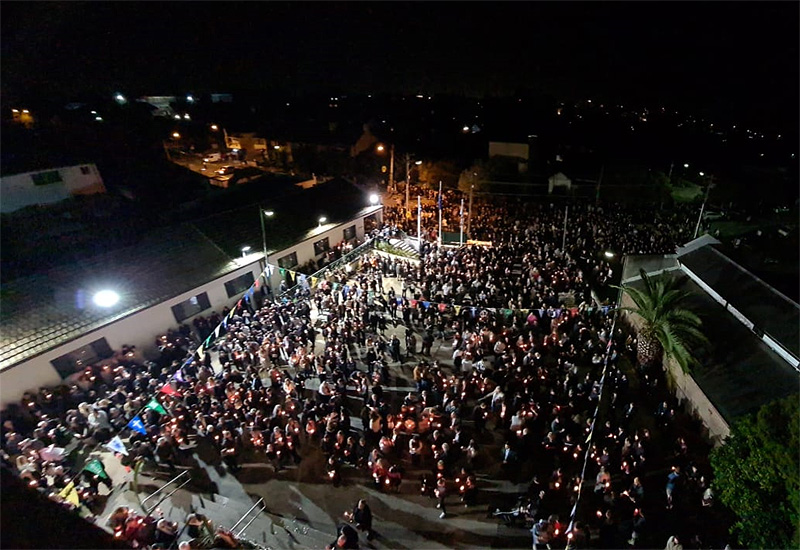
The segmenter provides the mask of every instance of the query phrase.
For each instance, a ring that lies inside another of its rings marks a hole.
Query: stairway
[[[409,239],[403,239],[389,238],[388,241],[391,246],[395,248],[403,251],[411,255],[416,258],[418,254],[416,246],[416,242],[413,242]]]

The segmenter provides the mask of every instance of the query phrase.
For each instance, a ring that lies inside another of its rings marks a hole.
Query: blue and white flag
[[[138,414],[128,423],[128,427],[135,431],[144,435],[148,434],[142,420]]]
[[[127,449],[122,441],[119,436],[114,436],[105,446],[109,449],[115,452],[128,456],[129,454]]]

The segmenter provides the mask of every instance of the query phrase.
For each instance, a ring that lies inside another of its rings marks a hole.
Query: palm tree
[[[691,365],[698,363],[691,353],[691,348],[709,342],[700,330],[703,321],[694,313],[685,307],[684,303],[691,293],[677,288],[679,284],[678,279],[667,277],[651,279],[644,270],[640,268],[640,273],[644,286],[643,290],[631,286],[617,287],[630,296],[636,307],[624,307],[620,309],[639,315],[643,321],[638,333],[637,356],[639,363],[643,365],[650,365],[658,360],[662,351],[668,357],[674,358],[684,372],[688,372]]]

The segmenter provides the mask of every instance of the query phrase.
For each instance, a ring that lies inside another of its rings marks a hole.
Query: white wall
[[[29,205],[56,203],[80,194],[105,193],[105,188],[100,174],[94,163],[76,166],[56,168],[8,176],[0,179],[0,186],[2,197],[0,204],[0,210],[5,213],[14,211]],[[32,178],[34,174],[57,171],[63,181],[44,185],[35,185]],[[87,174],[82,173],[81,167],[89,168]]]
[[[675,385],[675,394],[681,403],[686,402],[688,410],[697,414],[708,430],[708,436],[712,444],[716,446],[721,445],[730,432],[730,427],[716,408],[695,381],[691,375],[685,374],[679,365],[673,360],[668,360],[664,358],[663,365]],[[626,312],[622,314],[637,330],[641,323],[641,318],[637,315]],[[620,307],[635,307],[633,301],[627,294],[623,294]]]
[[[118,350],[125,344],[134,345],[146,355],[155,351],[155,338],[169,329],[179,326],[170,307],[203,292],[207,293],[211,307],[197,314],[207,316],[213,311],[221,312],[223,306],[231,306],[237,302],[241,295],[228,298],[224,283],[248,272],[252,272],[254,281],[259,277],[261,264],[259,255],[254,255],[249,263],[222,277],[166,301],[108,325],[52,350],[6,369],[0,372],[0,407],[18,401],[26,391],[35,390],[43,386],[52,386],[60,384],[62,380],[50,361],[104,337],[112,349]],[[183,321],[190,324],[194,316]]]
[[[515,157],[527,160],[529,159],[529,145],[525,143],[497,142],[489,142],[489,157],[500,156]]]
[[[375,215],[379,224],[383,221],[383,207],[377,205],[374,209],[370,209],[358,217],[336,225],[330,224],[309,231],[308,236],[302,241],[288,248],[269,254],[268,262],[275,267],[270,280],[273,290],[279,286],[282,278],[277,268],[279,259],[292,253],[296,253],[298,263],[293,270],[312,259],[319,260],[323,255],[315,255],[314,243],[328,236],[330,249],[334,247],[344,239],[344,230],[354,225],[356,226],[356,238],[363,242],[365,235],[364,219],[371,215]]]

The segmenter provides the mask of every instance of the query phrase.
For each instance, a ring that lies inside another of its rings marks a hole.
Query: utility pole
[[[393,143],[390,147],[390,157],[389,180],[389,189],[394,191],[394,154],[395,148]]]
[[[565,207],[564,224],[562,242],[562,246],[561,248],[563,253],[565,249],[566,237],[567,224],[568,216],[568,205]]]
[[[601,171],[597,182],[596,191],[596,206],[599,206],[600,196],[600,188],[602,181],[602,180],[604,173],[604,166],[605,165],[601,166]]]
[[[442,228],[442,182],[440,179],[439,186],[439,193],[437,201],[438,210],[439,218],[439,227],[438,236],[439,236],[438,243],[440,247],[443,243]]]
[[[409,211],[410,189],[410,178],[409,174],[410,166],[410,155],[406,153],[405,158],[405,212],[407,217]]]
[[[418,216],[417,227],[418,247],[418,251],[421,255],[421,200],[421,196],[418,195],[418,203],[417,218]]]
[[[471,234],[471,218],[473,199],[474,184],[474,180],[470,187],[469,199],[468,214],[467,228],[467,232],[468,238]]]
[[[464,226],[464,200],[462,196],[461,200],[460,205],[460,246],[463,246]]]
[[[669,170],[668,174],[668,178],[670,182],[672,181],[671,178],[674,165],[674,163],[675,162],[671,161]]]
[[[705,195],[704,200],[702,204],[699,217],[696,226],[694,233],[693,239],[697,238],[699,232],[700,226],[702,220],[705,207],[709,196],[710,190],[714,185],[713,182],[713,174],[709,178],[709,182],[707,186]]]

